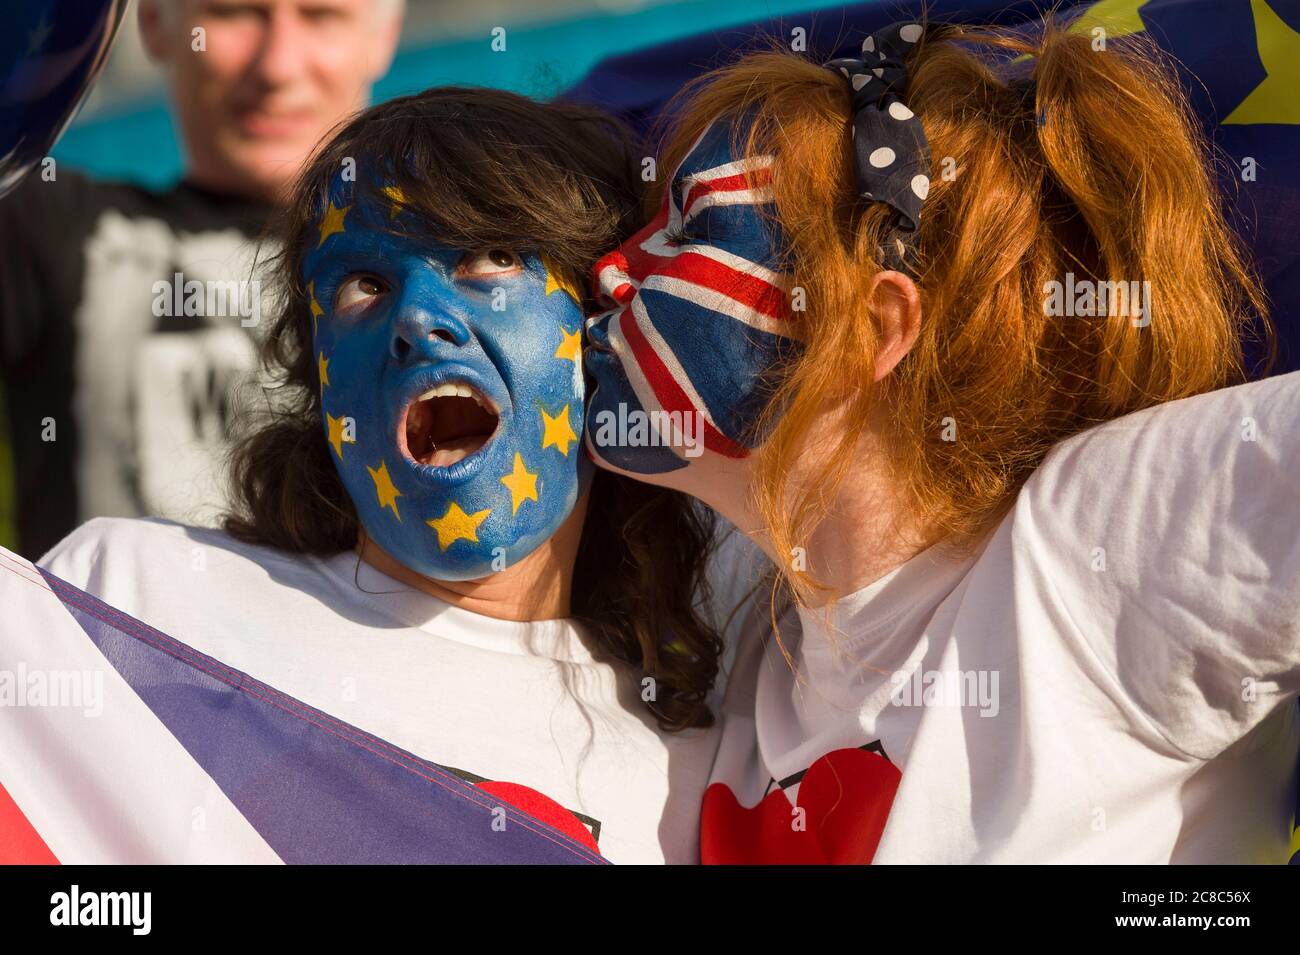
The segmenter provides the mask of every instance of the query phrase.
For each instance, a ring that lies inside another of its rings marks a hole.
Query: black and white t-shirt
[[[157,515],[198,523],[208,522],[225,502],[221,461],[233,415],[259,392],[239,387],[252,382],[257,335],[271,323],[269,282],[253,268],[274,250],[257,244],[270,210],[266,205],[213,193],[184,182],[162,193],[120,183],[99,183],[62,171],[54,182],[33,176],[0,203],[0,452],[0,514],[0,542],[34,558],[91,516]]]

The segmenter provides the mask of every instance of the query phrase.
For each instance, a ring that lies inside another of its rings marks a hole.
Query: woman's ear
[[[908,276],[896,271],[882,271],[873,277],[869,300],[871,314],[878,323],[879,341],[874,370],[874,381],[878,382],[888,375],[913,346],[919,333],[921,318],[920,294],[915,284]]]

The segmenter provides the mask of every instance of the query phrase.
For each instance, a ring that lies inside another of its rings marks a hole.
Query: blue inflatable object
[[[0,197],[7,193],[42,160],[70,122],[105,63],[127,7],[127,0],[25,0],[8,5],[0,38]]]

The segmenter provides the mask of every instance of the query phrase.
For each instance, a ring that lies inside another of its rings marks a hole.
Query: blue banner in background
[[[1295,172],[1300,168],[1300,0],[1104,0],[1057,4],[1061,13],[1077,18],[1074,28],[1087,32],[1104,23],[1108,38],[1122,43],[1124,35],[1144,33],[1172,55],[1194,111],[1218,152],[1216,167],[1230,218],[1253,256],[1271,306],[1280,350],[1273,374],[1300,369],[1300,182]],[[644,135],[682,84],[743,51],[769,47],[773,36],[788,44],[794,26],[806,28],[808,51],[824,59],[856,52],[864,35],[888,23],[927,11],[930,19],[1015,25],[1039,19],[1046,4],[980,0],[893,0],[887,3],[860,3],[804,15],[787,15],[724,30],[715,29],[626,54],[609,56],[563,96],[601,106],[623,118]],[[1248,342],[1248,361],[1257,368],[1263,359],[1262,350]]]

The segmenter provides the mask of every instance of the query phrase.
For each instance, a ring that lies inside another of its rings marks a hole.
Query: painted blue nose
[[[443,313],[434,313],[419,306],[405,306],[395,321],[390,347],[390,354],[400,362],[428,360],[435,360],[447,357],[447,350],[463,347],[471,341],[472,336],[466,324],[456,317]]]

